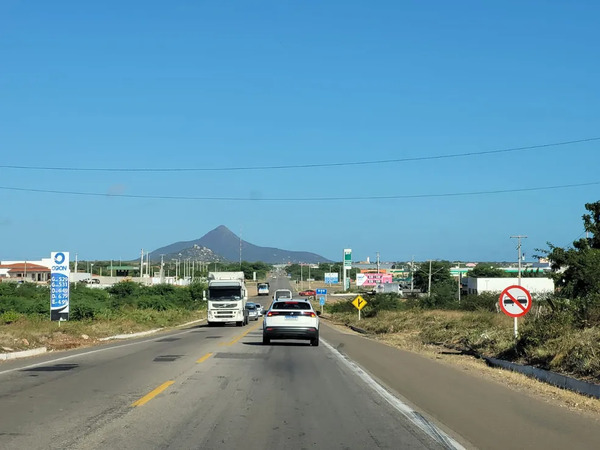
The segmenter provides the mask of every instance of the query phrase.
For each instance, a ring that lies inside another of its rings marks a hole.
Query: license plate
[[[285,316],[285,319],[288,320],[297,320],[297,316]]]

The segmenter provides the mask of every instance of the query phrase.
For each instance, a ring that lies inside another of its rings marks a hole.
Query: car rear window
[[[311,305],[309,303],[305,302],[297,302],[293,301],[295,302],[277,302],[273,304],[272,309],[279,310],[277,309],[294,310],[309,310],[311,309]]]

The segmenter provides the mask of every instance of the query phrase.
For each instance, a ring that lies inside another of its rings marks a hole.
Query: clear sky
[[[600,200],[600,185],[479,195],[361,200],[356,197],[407,196],[521,189],[600,181],[600,141],[519,151],[439,159],[344,166],[261,170],[145,172],[35,170],[5,166],[126,169],[157,168],[219,168],[338,163],[423,157],[487,151],[600,137],[600,3],[596,1],[327,1],[49,1],[3,0],[0,4],[0,166],[0,260],[46,258],[53,249],[77,252],[80,259],[134,258],[143,248],[152,250],[176,241],[197,239],[221,223],[253,244],[314,252],[341,261],[343,247],[353,248],[353,259],[374,258],[379,251],[382,259],[516,260],[514,234],[528,235],[523,247],[528,257],[548,241],[564,247],[582,234],[584,203]],[[238,200],[189,200],[117,197],[127,195],[242,198]],[[114,194],[109,197],[6,190],[8,188]],[[355,198],[348,200],[309,200],[321,197]]]

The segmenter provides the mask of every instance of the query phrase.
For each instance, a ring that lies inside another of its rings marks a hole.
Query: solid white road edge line
[[[444,432],[418,412],[413,409],[393,395],[367,373],[357,364],[321,338],[320,342],[331,351],[338,360],[343,363],[346,367],[360,378],[374,391],[390,404],[394,408],[425,433],[438,443],[449,449],[458,450],[466,450],[463,446]]]

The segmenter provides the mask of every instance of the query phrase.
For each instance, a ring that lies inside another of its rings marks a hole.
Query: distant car
[[[319,317],[320,313],[315,311],[310,303],[305,301],[291,300],[286,300],[274,301],[264,318],[263,327],[263,345],[269,345],[272,339],[309,339],[312,346],[319,346]]]
[[[253,320],[257,321],[259,317],[259,314],[255,304],[250,302],[249,301],[246,305],[246,309],[248,310],[248,320]]]
[[[261,316],[263,315],[263,308],[261,304],[255,303],[256,308],[260,317]]]
[[[257,294],[260,296],[265,295],[269,295],[269,284],[267,283],[259,283],[257,287]]]
[[[87,284],[100,284],[100,280],[97,278],[90,278],[83,281]]]
[[[292,299],[293,295],[292,296],[292,291],[288,289],[277,289],[274,294],[273,297],[274,300],[287,299]]]
[[[316,296],[316,291],[314,290],[307,290],[299,292],[300,297],[301,296],[309,296],[307,297],[314,296],[312,297]]]

